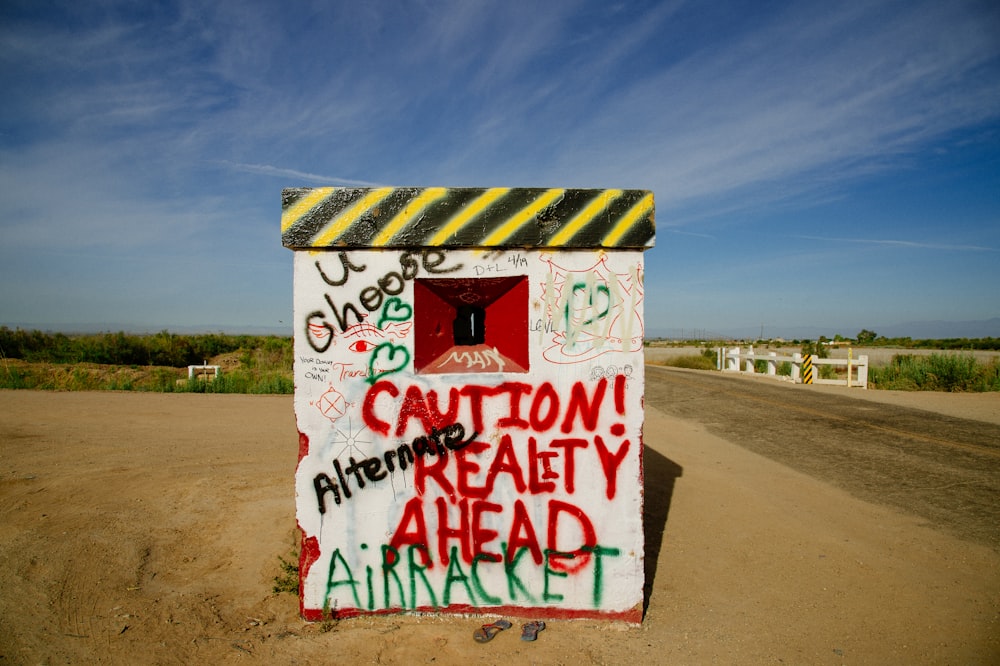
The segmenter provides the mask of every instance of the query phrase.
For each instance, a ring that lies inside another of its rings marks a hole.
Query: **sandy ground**
[[[552,621],[536,643],[523,643],[514,629],[481,646],[470,639],[478,618],[393,616],[308,625],[297,617],[297,597],[270,591],[282,556],[288,558],[295,544],[293,482],[297,443],[290,397],[0,391],[0,662],[22,664],[104,663],[659,664],[832,664],[1000,664],[1000,553],[937,532],[910,516],[861,500],[648,408],[646,462],[648,610],[639,628],[588,621]],[[923,405],[996,422],[997,397],[978,405],[947,395],[908,394]]]

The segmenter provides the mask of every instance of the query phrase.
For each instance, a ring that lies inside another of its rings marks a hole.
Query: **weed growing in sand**
[[[331,610],[329,603],[329,599],[327,599],[324,604],[323,611],[323,619],[320,625],[320,633],[327,633],[333,630],[337,627],[339,620],[335,618],[336,610],[336,602]]]
[[[298,595],[299,591],[299,566],[293,562],[289,562],[279,555],[279,560],[281,573],[273,578],[274,582],[272,591],[276,593],[288,592],[293,594]]]

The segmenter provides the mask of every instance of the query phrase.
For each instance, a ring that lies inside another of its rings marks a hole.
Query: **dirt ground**
[[[916,518],[860,500],[650,408],[646,411],[647,613],[639,628],[591,621],[552,621],[534,644],[521,642],[515,628],[482,646],[470,638],[481,618],[388,616],[309,625],[298,618],[296,596],[272,593],[273,579],[281,573],[279,556],[289,558],[295,545],[293,479],[297,445],[291,398],[220,395],[0,391],[0,664],[122,663],[631,664],[834,664],[1000,664],[1000,553],[936,532]],[[962,416],[996,422],[998,398],[961,403]],[[936,394],[914,406],[948,411],[961,396]]]

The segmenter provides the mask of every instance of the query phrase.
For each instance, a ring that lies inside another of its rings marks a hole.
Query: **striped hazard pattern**
[[[652,248],[655,234],[653,192],[643,190],[504,188],[350,188],[286,188],[282,194],[282,245],[292,249],[359,247],[477,247]]]
[[[805,354],[802,358],[802,384],[813,384],[813,356],[809,354]]]

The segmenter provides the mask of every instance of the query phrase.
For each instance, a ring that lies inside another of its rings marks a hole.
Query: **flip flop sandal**
[[[484,625],[480,628],[475,630],[473,634],[474,640],[480,643],[485,643],[491,640],[502,630],[510,628],[512,625],[509,621],[501,619],[496,621],[492,624]]]
[[[539,631],[544,630],[546,625],[543,621],[534,621],[522,625],[521,641],[535,641]]]

